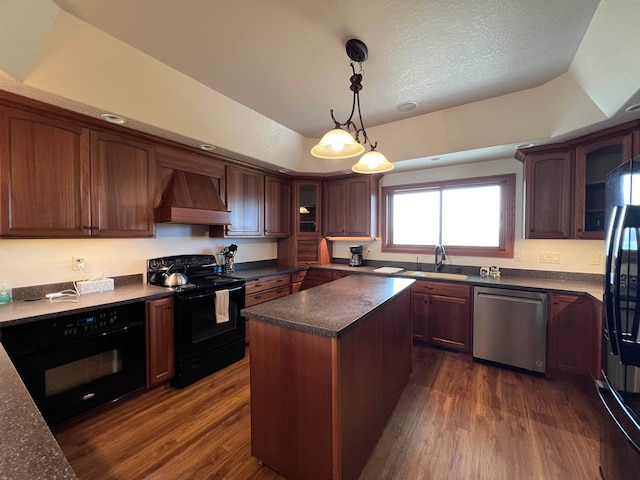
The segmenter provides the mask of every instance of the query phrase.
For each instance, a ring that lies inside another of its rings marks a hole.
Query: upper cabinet
[[[579,146],[576,151],[575,214],[575,237],[586,239],[604,239],[605,223],[605,182],[607,173],[631,158],[635,153],[633,147],[634,135],[638,134],[632,132],[620,135]]]
[[[155,232],[153,201],[155,186],[155,162],[153,146],[127,137],[92,130],[91,181],[91,223],[92,235],[103,237],[152,237]]]
[[[293,188],[292,202],[293,206],[293,234],[287,238],[279,238],[278,243],[278,252],[277,256],[279,264],[294,265],[310,265],[330,263],[329,245],[326,239],[321,236],[321,224],[319,220],[322,216],[321,187],[321,182],[317,180],[296,180],[292,182]]]
[[[525,202],[526,206],[525,223],[525,238],[552,238],[556,239],[571,238],[572,229],[572,207],[573,152],[569,151],[549,153],[540,154],[525,158]]]
[[[377,236],[377,224],[376,220],[379,176],[371,175],[360,175],[326,181],[324,185],[324,234],[328,237],[365,237],[369,238]]]
[[[608,172],[640,153],[640,123],[635,121],[560,144],[529,148],[518,151],[515,157],[525,162],[525,238],[554,239],[562,238],[605,239],[605,179]]]
[[[320,232],[320,224],[319,220],[320,214],[319,202],[320,194],[320,183],[315,181],[300,181],[295,183],[296,189],[296,193],[294,201],[294,207],[295,211],[294,216],[296,218],[295,227],[296,233],[302,235],[310,235],[317,236]]]
[[[291,233],[291,183],[287,180],[265,174],[264,181],[264,235],[267,237],[288,237]]]
[[[225,228],[225,237],[263,237],[264,219],[264,175],[258,172],[235,166],[227,166],[226,175],[226,205],[231,214],[231,224]]]
[[[3,137],[0,148],[0,235],[7,237],[86,237],[91,236],[120,237],[147,237],[155,235],[152,207],[155,177],[153,146],[127,138],[92,130],[79,124],[56,119],[50,116],[7,107],[0,107],[0,133]]]

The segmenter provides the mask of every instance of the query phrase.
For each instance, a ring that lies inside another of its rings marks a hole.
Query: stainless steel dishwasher
[[[544,373],[546,365],[547,293],[542,293],[498,288],[474,287],[473,346],[473,357],[479,359],[521,368],[531,371]]]

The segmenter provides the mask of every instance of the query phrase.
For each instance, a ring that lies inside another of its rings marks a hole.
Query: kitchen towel
[[[215,319],[217,324],[224,323],[229,321],[229,290],[225,289],[215,292]]]

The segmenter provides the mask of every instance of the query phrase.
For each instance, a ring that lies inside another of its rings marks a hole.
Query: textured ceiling
[[[369,46],[369,58],[365,63],[361,101],[365,125],[369,127],[542,85],[567,71],[598,4],[598,0],[455,0],[263,0],[55,0],[62,9],[217,91],[307,137],[319,137],[332,126],[328,109],[333,108],[339,121],[344,121],[350,110],[349,61],[343,47],[348,38],[359,38]],[[397,112],[396,106],[405,101],[416,101],[419,107],[408,113]]]

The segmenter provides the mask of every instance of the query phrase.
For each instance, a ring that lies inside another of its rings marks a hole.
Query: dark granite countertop
[[[23,480],[69,480],[77,478],[59,446],[41,415],[3,348],[0,347],[0,479]]]
[[[244,309],[241,312],[246,318],[263,321],[324,336],[339,336],[381,305],[414,283],[414,279],[371,276],[350,276],[274,300]]]
[[[51,301],[45,298],[34,301],[15,301],[8,304],[0,305],[0,328],[21,323],[30,322],[59,316],[71,313],[75,313],[107,306],[159,298],[174,294],[170,289],[141,283],[117,287],[114,290],[78,296],[78,302],[67,302]]]
[[[237,271],[232,274],[236,277],[243,278],[248,281],[284,273],[290,273],[311,268],[333,270],[358,274],[369,274],[377,276],[401,278],[413,278],[418,280],[466,283],[472,285],[533,290],[557,293],[587,294],[597,301],[602,302],[604,291],[604,286],[602,282],[583,281],[570,279],[538,278],[533,276],[517,275],[519,276],[506,275],[496,278],[484,278],[477,275],[469,275],[464,279],[430,278],[415,277],[404,275],[402,271],[391,275],[374,272],[379,267],[371,266],[352,267],[344,264],[327,264],[308,267],[285,266],[279,265]]]

